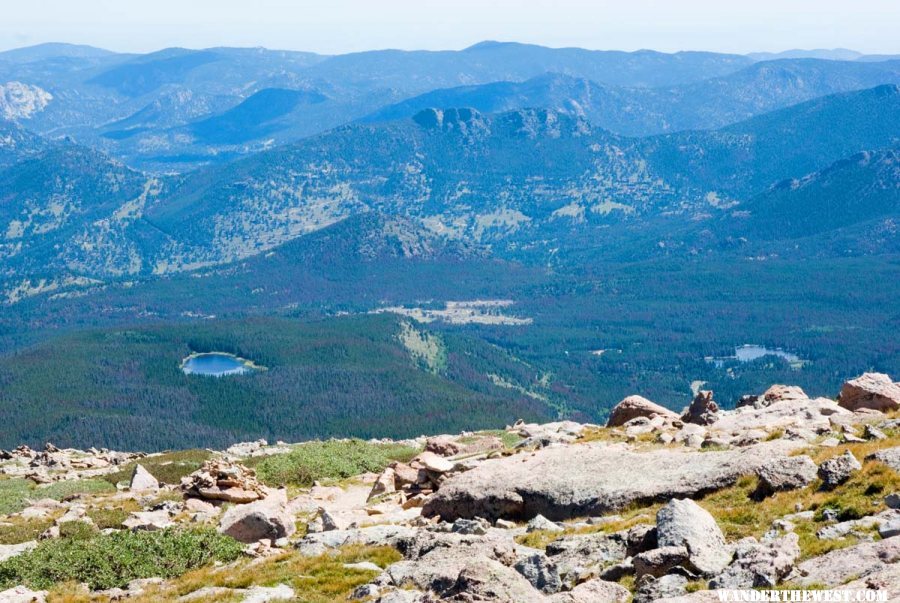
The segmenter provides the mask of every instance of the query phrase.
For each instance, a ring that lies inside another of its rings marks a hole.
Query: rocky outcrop
[[[784,441],[776,441],[734,450],[715,452],[698,452],[668,449],[638,452],[623,444],[592,443],[579,445],[574,463],[572,450],[564,447],[540,449],[529,455],[486,460],[468,472],[447,479],[423,507],[423,515],[452,521],[458,518],[527,519],[539,514],[553,520],[582,516],[595,516],[614,511],[634,502],[689,497],[733,484],[739,476],[753,473],[768,460],[784,455],[797,444]]]
[[[716,422],[719,417],[719,408],[717,404],[713,399],[713,392],[704,390],[697,394],[688,408],[681,416],[682,421],[699,425],[710,425]]]
[[[606,427],[618,427],[637,417],[643,417],[652,419],[658,416],[673,420],[678,419],[678,415],[674,412],[638,395],[627,396],[612,409]]]
[[[900,563],[900,538],[891,538],[875,542],[868,542],[832,551],[824,555],[810,559],[799,564],[789,579],[801,585],[820,584],[827,586],[835,586],[843,584],[849,580],[866,576],[885,569],[891,565]]]
[[[894,383],[888,375],[880,373],[866,373],[843,384],[838,402],[841,406],[849,410],[870,409],[884,412],[900,408],[900,384]]]

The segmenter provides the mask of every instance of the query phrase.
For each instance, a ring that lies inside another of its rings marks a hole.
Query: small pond
[[[735,353],[733,356],[721,357],[710,357],[706,358],[707,362],[713,363],[718,367],[722,367],[726,361],[731,361],[736,360],[740,362],[749,362],[757,360],[766,356],[774,356],[782,358],[793,366],[803,363],[801,358],[795,354],[784,351],[780,349],[771,349],[763,346],[750,344],[735,347]]]
[[[182,360],[181,369],[187,375],[220,376],[244,374],[259,369],[252,361],[230,354],[219,352],[212,352],[208,353],[195,353]]]

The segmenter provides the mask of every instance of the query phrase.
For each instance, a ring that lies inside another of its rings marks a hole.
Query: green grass
[[[62,500],[77,495],[87,494],[108,493],[115,492],[115,487],[106,481],[99,479],[86,479],[84,480],[68,480],[55,482],[46,486],[38,486],[32,493],[32,498],[51,498],[55,500]]]
[[[56,500],[62,500],[75,495],[114,492],[115,488],[108,482],[96,479],[70,480],[55,482],[48,485],[37,486],[29,480],[18,478],[0,479],[0,515],[7,515],[19,512],[28,506],[28,501],[44,498],[50,498]]]
[[[311,442],[299,445],[288,453],[248,460],[248,464],[256,467],[258,476],[263,483],[272,486],[286,486],[309,487],[314,481],[330,479],[344,479],[368,472],[380,472],[392,461],[409,461],[420,451],[416,448],[395,444],[376,444],[354,439],[352,440],[332,440]]]
[[[0,526],[0,544],[8,545],[11,544],[17,544],[37,539],[43,532],[53,525],[54,521],[48,518],[33,519],[7,518]]]
[[[27,507],[27,498],[33,498],[32,492],[34,488],[34,484],[29,480],[18,478],[0,480],[0,514],[7,515],[18,512]]]
[[[114,485],[123,481],[128,482],[131,478],[136,465],[140,464],[159,481],[164,484],[179,484],[182,477],[186,476],[200,468],[204,461],[208,460],[212,455],[211,451],[200,449],[191,449],[183,451],[167,452],[162,454],[144,458],[136,462],[125,465],[120,471],[103,476],[105,480]]]
[[[22,583],[37,589],[47,589],[57,584],[71,581],[88,584],[91,589],[98,590],[125,586],[133,579],[156,577],[173,578],[216,561],[233,561],[241,555],[242,545],[233,539],[209,529],[195,530],[167,530],[156,532],[118,532],[108,535],[75,529],[68,537],[43,542],[34,550],[0,563],[0,588],[5,589]]]
[[[173,600],[208,586],[213,586],[237,589],[248,588],[255,585],[268,586],[287,584],[293,588],[303,603],[329,603],[348,600],[349,596],[356,587],[372,580],[378,572],[345,568],[343,564],[369,561],[383,568],[402,559],[402,555],[391,547],[368,547],[352,545],[318,557],[308,557],[292,551],[261,560],[241,561],[226,568],[206,567],[186,574],[168,586],[155,589],[151,588],[143,595],[135,599],[133,603],[154,603],[158,601]]]

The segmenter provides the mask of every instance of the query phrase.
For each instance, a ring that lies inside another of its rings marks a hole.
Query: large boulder
[[[726,543],[724,537],[715,520],[707,511],[690,499],[673,499],[657,512],[657,539],[660,547],[687,547],[690,565],[698,572],[704,575],[711,576],[721,572],[731,560],[731,552]]]
[[[681,420],[685,422],[700,425],[710,425],[716,422],[719,417],[719,408],[717,404],[713,399],[713,391],[704,390],[698,392],[688,408],[681,417]]]
[[[818,475],[822,482],[822,488],[827,490],[832,489],[845,482],[851,477],[853,473],[863,468],[859,462],[851,452],[847,449],[842,455],[835,457],[823,462],[818,469]]]
[[[801,456],[776,458],[763,464],[758,471],[759,483],[757,490],[757,495],[766,496],[779,491],[792,490],[804,487],[811,483],[817,476],[817,467],[815,463],[809,456],[799,455]]]
[[[674,420],[678,418],[676,413],[657,404],[639,395],[633,395],[625,398],[612,409],[606,427],[618,427],[637,417],[645,417],[649,419],[659,416],[669,419]]]
[[[219,531],[234,538],[240,542],[251,543],[264,539],[276,540],[282,538],[291,536],[296,530],[294,518],[287,509],[287,496],[285,490],[278,490],[261,500],[247,504],[237,505],[226,511],[220,522]]]
[[[636,502],[693,496],[732,485],[741,476],[756,472],[761,465],[770,459],[785,455],[800,444],[780,440],[733,450],[702,452],[687,450],[654,450],[638,452],[626,444],[597,442],[540,449],[531,454],[486,460],[468,472],[449,477],[423,507],[423,515],[427,517],[440,516],[449,522],[458,518],[515,519],[526,520],[540,514],[554,521],[575,517],[602,516]]]
[[[880,373],[865,373],[861,376],[844,383],[838,401],[841,406],[853,411],[861,409],[870,409],[884,412],[900,408],[900,384],[894,383],[888,375]]]

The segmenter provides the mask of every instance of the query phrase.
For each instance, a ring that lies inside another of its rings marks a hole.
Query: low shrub
[[[408,461],[420,452],[417,448],[395,444],[378,444],[354,439],[352,440],[332,440],[311,442],[299,445],[290,452],[251,460],[248,464],[255,465],[259,479],[270,486],[280,486],[291,485],[301,487],[309,487],[314,481],[326,479],[344,479],[367,472],[380,472],[392,461]]]
[[[76,532],[67,537],[42,542],[33,550],[0,563],[0,590],[24,583],[32,588],[47,589],[56,584],[71,581],[88,584],[91,589],[98,590],[126,586],[130,580],[153,577],[172,578],[216,561],[231,562],[241,556],[242,544],[211,529],[192,530],[166,530],[154,532],[136,532],[122,531],[109,534]]]

